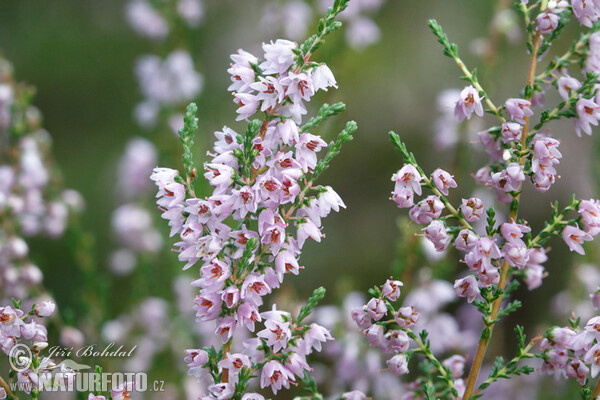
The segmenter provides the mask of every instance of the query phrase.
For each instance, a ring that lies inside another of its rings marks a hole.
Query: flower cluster
[[[50,369],[55,365],[48,357],[33,363],[31,359],[32,355],[18,350],[19,346],[31,348],[38,353],[48,346],[47,328],[41,323],[39,318],[50,317],[54,312],[56,307],[53,302],[48,301],[37,304],[26,314],[20,309],[21,302],[14,301],[13,306],[0,307],[0,349],[11,358],[11,365],[16,366],[17,381],[30,393],[32,385],[37,385],[39,372],[45,369]],[[6,392],[0,388],[0,398],[6,398]],[[27,347],[24,342],[30,343]]]
[[[548,330],[540,344],[542,352],[539,356],[543,361],[541,372],[559,377],[572,378],[578,381],[580,385],[585,385],[586,381],[597,376],[600,371],[600,317],[596,316],[590,319],[582,329],[578,327],[576,322],[570,327],[556,327]]]
[[[354,308],[351,313],[353,320],[372,346],[377,346],[384,354],[394,354],[387,362],[388,367],[395,375],[404,375],[408,373],[408,360],[406,354],[410,346],[411,338],[407,332],[417,323],[419,315],[412,306],[402,307],[395,311],[391,303],[399,299],[403,282],[390,278],[377,292],[378,296],[370,299],[366,305]],[[392,319],[384,319],[387,315],[390,311]]]
[[[589,43],[590,55],[568,53],[559,61],[553,61],[543,73],[535,75],[536,67],[555,38],[554,32],[563,26],[571,10],[583,25],[590,26],[598,17],[595,3],[582,10],[580,2],[573,1],[570,9],[566,1],[541,1],[530,7],[520,6],[530,25],[529,44],[531,55],[529,81],[521,96],[508,99],[498,108],[481,86],[475,73],[467,69],[458,54],[457,46],[449,41],[435,20],[430,21],[430,26],[444,48],[444,53],[458,64],[470,84],[461,91],[454,105],[454,116],[458,123],[488,113],[494,115],[501,123],[479,133],[479,141],[489,156],[489,162],[474,174],[476,183],[494,191],[499,202],[511,204],[508,216],[502,216],[499,206],[479,195],[464,196],[458,205],[452,205],[452,190],[459,186],[451,173],[438,168],[429,176],[422,169],[396,133],[389,133],[392,140],[406,162],[391,178],[395,185],[391,198],[399,208],[409,208],[409,218],[416,223],[426,225],[421,231],[437,252],[443,252],[451,245],[461,253],[460,261],[469,268],[454,283],[455,293],[477,307],[483,316],[484,330],[478,344],[477,355],[467,382],[458,383],[442,373],[441,379],[466,399],[483,390],[503,374],[531,373],[529,366],[520,371],[514,362],[494,369],[485,383],[475,392],[475,385],[491,332],[497,320],[522,306],[518,300],[501,304],[522,281],[531,289],[539,288],[546,273],[543,264],[548,259],[543,243],[552,236],[561,236],[571,251],[584,254],[583,244],[597,234],[600,213],[598,200],[571,200],[562,211],[554,204],[550,220],[535,234],[525,219],[518,216],[521,193],[528,179],[539,192],[547,192],[558,178],[556,166],[562,158],[558,140],[552,137],[546,127],[550,121],[564,117],[575,119],[575,132],[591,134],[591,127],[599,124],[600,110],[596,99],[598,86],[595,57],[596,33],[582,36],[573,46],[579,48]],[[590,351],[595,339],[589,327],[596,323],[593,318],[583,332],[577,336],[575,348],[560,330],[556,331],[556,341],[549,337],[541,346],[544,350],[545,370],[564,370],[568,364],[567,349],[580,358],[567,373],[584,383],[585,362],[594,364]],[[552,109],[542,111],[538,124],[533,122],[536,106],[542,107],[545,90],[555,87],[564,101]],[[580,81],[570,75],[568,69],[570,57],[579,58],[581,66],[587,56],[585,80]],[[363,312],[373,319],[381,318],[390,309],[373,298]],[[517,360],[532,357],[528,351],[533,343],[525,347],[522,328],[518,333],[520,346]],[[377,329],[365,322],[364,329],[370,342],[379,346]],[[539,7],[536,19],[532,11]],[[438,361],[428,357],[435,366]],[[431,193],[422,193],[427,188]]]
[[[301,46],[289,41],[281,40],[263,45],[264,54],[262,60],[242,50],[232,56],[234,63],[229,70],[232,82],[230,87],[237,105],[238,120],[246,120],[261,110],[265,119],[251,121],[243,136],[227,126],[217,133],[210,160],[205,165],[205,177],[213,188],[213,194],[205,198],[196,197],[192,185],[196,173],[189,157],[192,137],[196,128],[195,105],[190,105],[180,134],[184,145],[184,165],[187,177],[183,178],[176,170],[157,167],[151,177],[158,187],[157,202],[171,228],[171,236],[180,236],[176,246],[185,270],[201,261],[200,278],[191,284],[200,289],[194,307],[198,323],[216,322],[215,332],[222,345],[220,356],[206,349],[189,349],[187,361],[190,374],[201,376],[199,370],[211,375],[214,383],[208,388],[210,398],[230,398],[238,386],[244,388],[252,372],[259,370],[261,387],[269,387],[276,393],[304,376],[304,371],[309,369],[306,358],[313,350],[321,351],[321,343],[332,339],[328,330],[318,324],[302,325],[302,321],[325,292],[318,289],[295,320],[290,313],[278,310],[260,312],[264,296],[279,288],[287,274],[298,274],[300,270],[299,256],[307,239],[321,241],[322,218],[346,205],[331,187],[315,186],[314,181],[357,126],[351,122],[331,146],[324,161],[318,161],[317,153],[328,146],[321,138],[307,131],[326,117],[342,111],[343,105],[324,106],[318,116],[301,126],[303,115],[307,113],[305,105],[316,91],[337,85],[328,66],[308,61],[314,47],[331,28],[335,15],[345,8],[346,2],[338,1],[322,22],[322,31]],[[258,322],[265,326],[238,351],[232,349],[234,335],[238,330],[256,332]]]

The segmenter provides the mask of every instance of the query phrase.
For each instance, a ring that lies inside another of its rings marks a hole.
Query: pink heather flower
[[[328,91],[328,87],[333,87],[337,88],[337,83],[334,76],[332,72],[327,65],[321,64],[312,71],[311,75],[313,86],[315,91],[322,90]]]
[[[536,29],[543,34],[548,34],[555,30],[558,26],[560,18],[559,16],[551,12],[546,11],[546,12],[539,14],[536,19],[537,23]]]
[[[262,369],[261,378],[261,388],[269,387],[270,386],[274,394],[283,387],[287,389],[289,388],[291,382],[295,380],[294,375],[278,362],[273,360],[266,363]]]
[[[371,326],[371,319],[369,315],[366,310],[366,306],[361,307],[356,307],[351,310],[351,317],[352,319],[360,329],[365,329]]]
[[[373,320],[378,321],[382,318],[387,314],[387,308],[384,300],[377,298],[373,298],[368,302],[366,310]]]
[[[411,305],[407,307],[403,307],[397,310],[396,314],[394,317],[395,322],[403,329],[408,329],[413,327],[418,321],[419,315]]]
[[[566,376],[574,378],[579,382],[579,384],[583,386],[585,384],[587,376],[589,372],[589,368],[580,360],[574,360],[568,364],[566,370]]]
[[[440,192],[446,196],[448,195],[448,188],[456,188],[457,184],[451,175],[447,172],[441,169],[436,169],[432,175],[432,179],[436,187]]]
[[[479,117],[483,116],[483,108],[481,103],[482,97],[480,97],[478,91],[472,86],[468,86],[461,91],[459,100],[455,104],[454,114],[458,121],[460,122],[465,119],[470,119],[474,111]]]
[[[87,400],[106,400],[105,396],[97,395],[99,396],[97,396],[92,393],[90,393]],[[6,392],[4,392],[4,397],[2,397],[2,393],[0,390],[0,399],[2,399],[6,398]],[[4,389],[1,390],[4,391]]]
[[[288,40],[278,39],[275,43],[263,44],[264,55],[265,61],[259,65],[265,75],[277,74],[281,74],[287,71],[291,67],[294,62],[295,55],[294,55],[293,51],[297,46],[297,44]]]
[[[221,337],[222,344],[227,343],[232,337],[235,331],[236,323],[233,317],[228,316],[218,320],[217,326],[215,330],[215,334]]]
[[[574,226],[568,225],[563,229],[562,233],[563,239],[571,251],[574,251],[582,255],[586,254],[585,253],[582,244],[586,241],[592,241],[592,236],[585,232],[581,230],[578,226]]]
[[[251,368],[251,364],[250,360],[248,356],[244,354],[238,353],[230,354],[232,353],[227,353],[225,358],[221,360],[218,364],[219,367],[228,369],[230,374],[234,374],[236,375],[240,372],[243,367]]]
[[[252,332],[254,332],[255,328],[255,322],[260,322],[262,319],[258,312],[258,310],[255,305],[245,302],[240,305],[237,310],[236,318],[239,325],[242,325]]]
[[[581,83],[577,79],[570,76],[562,76],[557,80],[558,91],[560,95],[565,101],[569,100],[570,96],[579,89],[581,88]]]
[[[571,4],[575,17],[579,20],[580,24],[585,26],[591,28],[594,22],[597,21],[600,15],[599,4],[594,0],[572,0]]]
[[[340,207],[347,208],[340,196],[329,186],[325,186],[326,191],[319,193],[318,200],[320,215],[323,218],[329,214],[332,208],[335,212],[339,212]]]
[[[583,358],[584,362],[591,364],[591,377],[594,378],[597,376],[600,371],[600,344],[596,344],[588,350]]]
[[[318,136],[313,135],[309,133],[303,133],[300,137],[296,146],[296,154],[298,163],[301,165],[302,169],[305,173],[314,169],[317,164],[317,158],[316,153],[320,151],[323,147],[327,147],[327,143]]]
[[[523,125],[525,124],[525,117],[529,117],[533,115],[531,108],[531,104],[528,100],[517,98],[512,98],[507,100],[505,104],[506,110],[512,120],[516,121]]]
[[[405,355],[401,354],[397,354],[389,360],[387,361],[387,365],[390,371],[398,376],[407,374],[409,372],[408,367],[408,362]]]
[[[365,330],[364,333],[371,346],[378,346],[382,344],[384,337],[384,330],[382,326],[375,323]]]
[[[299,377],[304,377],[304,370],[311,370],[311,369],[306,360],[306,356],[302,355],[294,352],[289,355],[287,362],[285,363],[285,367],[291,372],[295,374],[295,375]]]
[[[399,330],[394,330],[385,335],[385,339],[388,341],[390,349],[395,352],[399,352],[404,353],[409,350],[409,345],[410,339],[405,331]]]
[[[213,395],[216,400],[226,400],[231,398],[235,391],[234,386],[229,383],[219,383],[217,384],[213,384],[208,387],[209,392]]]
[[[597,339],[600,339],[600,316],[598,316],[590,319],[586,324],[584,331],[592,335]]]
[[[195,304],[193,308],[196,312],[196,316],[199,321],[210,321],[216,319],[219,315],[221,311],[222,301],[218,293],[209,293],[211,292],[202,294],[195,299]]]
[[[420,183],[423,178],[415,167],[409,164],[405,164],[398,172],[392,175],[392,181],[396,182],[394,192],[397,192],[401,189],[407,189],[414,192],[418,195],[422,194],[421,184]]]
[[[275,267],[278,273],[281,275],[288,273],[291,273],[298,276],[299,270],[304,267],[300,267],[296,258],[290,251],[286,250],[281,250],[275,259]]]
[[[450,369],[453,378],[460,378],[464,373],[464,368],[466,360],[463,356],[457,355],[453,355],[447,359],[442,362],[442,364]]]
[[[49,301],[43,301],[42,303],[36,304],[34,310],[37,316],[42,317],[50,317],[54,312],[56,308],[56,306],[53,302]]]
[[[472,275],[467,275],[465,278],[459,279],[455,281],[454,287],[456,294],[460,297],[467,297],[469,303],[473,302],[476,298],[480,296],[480,290],[476,278]]]
[[[462,229],[458,234],[456,239],[453,245],[459,250],[464,251],[468,251],[472,249],[476,245],[478,238],[476,234],[472,231],[468,229]],[[462,206],[461,209],[462,212]],[[463,213],[464,215],[464,210]]]
[[[404,187],[398,187],[392,194],[391,200],[395,202],[399,208],[408,208],[414,206],[414,196],[413,191]]]
[[[316,351],[320,352],[322,348],[321,344],[329,340],[334,340],[332,336],[329,331],[325,328],[315,323],[311,323],[309,328],[304,335],[305,346],[306,346],[304,354],[310,354],[313,347]]]
[[[257,336],[266,339],[268,346],[272,347],[272,352],[277,352],[287,346],[287,342],[291,339],[291,333],[288,322],[280,322],[269,319],[265,321],[265,329],[257,333]]]
[[[281,80],[282,85],[287,88],[285,93],[294,103],[298,103],[304,100],[308,102],[315,92],[313,85],[312,80],[308,74],[304,73],[299,73],[291,72]]]
[[[596,200],[584,200],[580,202],[578,207],[578,211],[582,218],[584,225],[585,229],[590,235],[594,236],[600,232],[600,203]]]
[[[205,350],[199,349],[189,349],[184,352],[188,355],[184,358],[184,362],[187,364],[188,370],[188,375],[193,376],[200,379],[208,373],[202,368],[208,361],[208,355]]]
[[[448,233],[445,227],[443,222],[439,220],[433,220],[427,227],[422,229],[425,233],[426,238],[432,243],[437,251],[444,251],[448,246],[452,238]]]
[[[591,125],[597,126],[600,119],[600,106],[593,101],[589,99],[582,98],[577,101],[576,105],[576,109],[578,116],[575,122],[575,126],[577,135],[581,137],[581,130],[588,135],[591,135],[592,131]]]
[[[502,235],[506,240],[508,242],[513,244],[518,245],[522,243],[521,239],[525,233],[532,231],[529,227],[524,224],[518,224],[514,222],[508,223],[503,223],[500,228]]]
[[[268,76],[267,78],[259,77],[259,81],[250,84],[250,88],[257,91],[256,99],[262,102],[260,109],[261,111],[274,110],[278,105],[282,103],[286,94],[285,89],[278,79],[272,76]]]
[[[526,179],[523,170],[523,166],[517,163],[510,163],[505,170],[492,174],[491,178],[492,182],[496,188],[502,191],[507,192],[517,191],[520,190],[522,182]]]
[[[0,331],[8,336],[15,337],[19,337],[21,333],[21,327],[25,324],[21,318],[24,312],[18,309],[13,309],[9,306],[5,307],[0,307]]]
[[[508,143],[521,140],[522,134],[522,125],[516,122],[506,122],[502,124],[501,132],[502,136],[502,140],[504,143]]]
[[[437,196],[431,195],[421,201],[410,210],[409,213],[410,218],[417,223],[421,223],[422,224],[431,222],[434,219],[439,217],[441,213],[445,206]]]
[[[238,109],[235,111],[239,114],[235,121],[248,120],[249,117],[256,113],[259,107],[259,98],[255,95],[247,93],[241,93],[239,92],[234,94],[234,102],[238,105]]]
[[[116,387],[111,390],[111,395],[113,400],[130,400],[131,398],[131,393],[136,383],[135,381],[133,382],[126,382]]]
[[[479,220],[483,214],[484,210],[483,202],[478,198],[470,198],[468,199],[462,199],[462,203],[460,209],[467,222],[475,222]]]
[[[508,264],[519,269],[524,269],[528,262],[529,258],[529,252],[525,243],[521,241],[519,244],[515,244],[508,242],[503,246],[502,250],[504,257]]]
[[[382,288],[382,294],[391,301],[396,301],[399,297],[401,293],[401,289],[399,288],[403,286],[402,281],[394,280],[390,278],[385,283]]]

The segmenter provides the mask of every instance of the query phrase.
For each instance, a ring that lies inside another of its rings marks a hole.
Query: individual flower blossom
[[[400,289],[403,285],[402,281],[394,280],[390,278],[385,283],[382,288],[382,293],[388,300],[392,301],[396,301],[399,297],[401,293],[401,289]]]
[[[568,225],[563,228],[562,235],[563,239],[571,251],[574,251],[582,255],[586,253],[581,245],[586,241],[591,241],[593,237],[581,229],[577,226]]]
[[[483,116],[483,108],[481,102],[482,98],[479,94],[477,90],[472,86],[468,86],[461,91],[459,100],[456,103],[454,111],[454,115],[459,122],[463,121],[465,118],[470,119],[474,111],[479,117]]]
[[[532,117],[533,113],[531,109],[531,102],[527,100],[523,99],[516,98],[512,98],[507,100],[505,104],[506,110],[511,119],[523,125],[525,124],[525,118]]]
[[[282,365],[278,362],[273,360],[266,363],[262,370],[261,377],[261,388],[270,387],[275,395],[277,391],[281,390],[282,387],[289,388],[291,382],[295,381],[294,375],[290,372]]]
[[[44,317],[50,317],[54,312],[56,308],[56,306],[53,302],[49,301],[43,301],[35,306],[34,310],[37,316]]]
[[[521,140],[522,134],[522,129],[523,129],[522,125],[516,122],[504,122],[501,128],[502,140],[504,143],[508,143]]]
[[[440,169],[436,169],[432,175],[432,179],[436,187],[443,195],[448,196],[448,188],[456,188],[457,184],[453,178],[454,177],[445,171]]]
[[[570,76],[562,76],[557,80],[558,91],[561,97],[566,101],[568,101],[574,91],[575,92],[581,88],[581,84],[577,79]]]
[[[472,249],[476,245],[478,238],[474,232],[469,229],[462,229],[458,234],[455,240],[454,245],[458,250],[464,251],[468,251]]]
[[[387,314],[387,308],[384,300],[379,298],[372,298],[367,305],[367,311],[373,320],[378,321],[382,318]]]
[[[442,202],[437,196],[431,195],[426,198],[420,202],[416,205],[410,210],[409,215],[414,222],[423,224],[431,222],[434,219],[439,217],[441,213],[444,208],[444,204]]]
[[[600,106],[593,101],[593,100],[582,98],[577,101],[575,108],[577,112],[578,117],[575,121],[576,134],[580,137],[582,131],[588,135],[591,135],[592,131],[591,125],[597,126],[600,119]]]
[[[491,180],[495,187],[500,190],[506,192],[511,192],[520,190],[522,182],[526,179],[524,174],[523,167],[517,163],[509,163],[506,169],[491,175]]]
[[[437,251],[444,251],[450,243],[452,236],[448,234],[443,222],[439,220],[433,220],[427,227],[423,229],[425,233],[426,238],[432,243]]]
[[[558,26],[559,21],[560,17],[554,13],[548,11],[538,14],[536,19],[537,25],[536,29],[543,34],[548,34],[554,31]]]
[[[265,329],[257,333],[257,336],[263,338],[267,341],[267,345],[271,347],[273,352],[277,352],[286,346],[291,337],[291,333],[288,322],[280,322],[269,319],[265,321]]]
[[[408,374],[409,370],[408,369],[408,362],[404,354],[397,354],[389,360],[388,359],[387,363],[389,370],[398,376]]]
[[[600,203],[596,200],[582,200],[579,204],[578,211],[582,218],[584,225],[585,231],[591,235],[594,236],[600,232]]]
[[[455,281],[454,287],[456,294],[460,297],[467,297],[469,303],[471,303],[480,296],[480,290],[476,278],[472,275],[467,275],[465,278],[459,279]]]
[[[468,199],[462,199],[462,203],[460,209],[467,222],[475,222],[479,220],[483,214],[484,210],[483,202],[478,198],[470,198]]]
[[[411,305],[407,307],[402,307],[398,309],[394,318],[395,322],[402,328],[406,329],[411,328],[418,322],[419,315]]]
[[[392,181],[395,182],[395,192],[402,188],[403,189],[407,189],[419,195],[423,194],[422,193],[421,185],[420,183],[423,178],[415,167],[409,164],[405,164],[398,172],[392,175]]]
[[[94,393],[90,393],[87,400],[106,400],[105,396],[97,395],[92,394]],[[2,398],[6,398],[0,395],[0,399]],[[2,390],[4,390],[3,388]]]

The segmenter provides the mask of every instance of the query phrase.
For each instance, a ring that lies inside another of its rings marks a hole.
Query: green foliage
[[[313,308],[317,306],[318,303],[324,298],[326,291],[324,287],[320,287],[315,289],[312,294],[307,303],[301,309],[296,322],[299,324],[310,314]]]
[[[329,167],[329,164],[335,156],[339,154],[342,146],[353,139],[352,133],[357,129],[357,125],[355,121],[350,121],[346,123],[345,128],[338,135],[337,140],[331,143],[328,148],[328,151],[325,157],[319,161],[313,173],[313,180],[318,177],[321,173]]]
[[[194,136],[198,128],[198,119],[196,116],[198,109],[196,103],[191,103],[187,106],[184,121],[184,127],[179,130],[179,136],[183,146],[183,151],[182,162],[188,180],[188,184],[194,180],[196,173],[194,166],[192,149],[194,144]]]

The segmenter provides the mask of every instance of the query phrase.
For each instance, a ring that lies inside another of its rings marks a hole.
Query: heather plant
[[[410,391],[405,398],[483,398],[499,379],[511,379],[524,374],[539,373],[574,379],[581,385],[582,399],[595,399],[600,393],[600,385],[593,382],[599,371],[598,317],[593,317],[586,322],[576,317],[570,318],[566,327],[551,327],[543,335],[527,340],[522,326],[516,326],[517,348],[512,359],[496,358],[486,379],[481,373],[495,326],[523,305],[514,295],[515,290],[524,282],[530,291],[540,286],[546,274],[543,264],[547,261],[549,249],[543,246],[553,236],[561,237],[571,251],[584,255],[584,242],[591,241],[598,232],[599,204],[597,200],[580,200],[574,196],[565,206],[549,199],[548,219],[542,228],[535,231],[519,213],[524,187],[529,185],[548,196],[559,175],[557,169],[562,157],[559,140],[551,135],[551,121],[572,118],[576,135],[591,134],[600,117],[597,93],[599,72],[595,64],[597,33],[596,22],[600,14],[600,5],[588,0],[519,2],[515,6],[522,16],[530,59],[525,86],[517,96],[497,105],[479,81],[477,71],[469,69],[459,56],[458,46],[451,42],[435,19],[428,24],[442,46],[444,54],[456,62],[468,84],[459,94],[453,105],[454,116],[458,123],[491,114],[498,124],[479,132],[479,141],[489,156],[489,162],[473,174],[476,183],[495,194],[495,200],[484,201],[467,193],[458,204],[450,200],[451,192],[460,190],[460,184],[451,173],[439,168],[431,173],[425,172],[397,134],[391,131],[390,139],[406,163],[391,177],[395,185],[391,198],[399,208],[409,208],[409,216],[414,223],[424,225],[423,235],[439,253],[454,247],[461,265],[466,266],[453,285],[457,296],[464,298],[480,313],[483,323],[476,349],[468,361],[460,353],[441,360],[446,351],[434,351],[435,343],[427,329],[414,331],[421,311],[406,300],[396,306],[402,282],[392,279],[368,292],[373,296],[366,304],[353,310],[353,319],[372,345],[389,355],[388,368],[398,375],[409,374],[409,360],[421,359],[418,377],[409,385]],[[542,71],[538,66],[547,56],[572,16],[584,30],[564,54],[553,57]],[[543,103],[546,92],[556,90],[562,99],[557,105],[548,107]],[[596,294],[592,292],[590,301],[597,303]],[[540,363],[523,362],[535,357]]]
[[[262,309],[263,297],[280,287],[286,274],[298,274],[302,268],[298,258],[307,239],[321,242],[321,219],[346,205],[331,187],[317,185],[316,181],[356,128],[355,122],[348,122],[336,140],[328,145],[321,137],[311,133],[326,119],[343,111],[344,104],[322,105],[317,115],[303,123],[303,118],[308,112],[306,104],[317,91],[337,86],[334,76],[325,64],[312,61],[313,53],[323,44],[325,36],[341,26],[334,18],[347,7],[348,1],[337,0],[319,22],[318,31],[302,44],[280,39],[263,45],[264,55],[260,58],[240,49],[232,57],[230,90],[238,107],[236,120],[247,120],[259,113],[261,119],[250,120],[244,135],[226,127],[216,133],[210,161],[204,164],[204,176],[213,188],[213,194],[205,198],[195,196],[194,184],[198,172],[193,162],[192,149],[197,124],[195,103],[188,106],[183,127],[179,132],[183,146],[183,173],[167,168],[156,168],[152,176],[158,187],[158,204],[171,229],[171,235],[181,237],[175,246],[185,270],[200,262],[200,278],[191,283],[201,290],[194,301],[197,323],[202,324],[214,323],[219,346],[186,350],[189,374],[201,378],[208,375],[210,382],[205,398],[223,398],[263,399],[261,394],[248,392],[248,386],[253,377],[259,378],[260,388],[271,388],[273,393],[303,380],[310,397],[319,396],[315,383],[304,372],[310,369],[306,357],[333,338],[327,329],[316,323],[307,324],[303,322],[326,292],[323,288],[316,289],[297,315],[274,307],[270,311]],[[317,154],[326,148],[325,156],[319,161]]]

